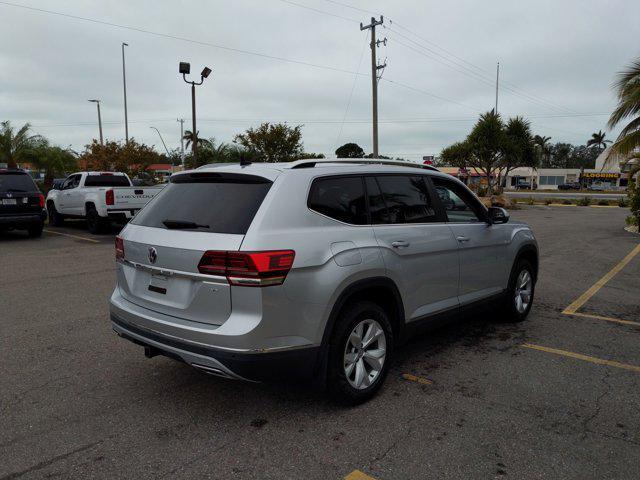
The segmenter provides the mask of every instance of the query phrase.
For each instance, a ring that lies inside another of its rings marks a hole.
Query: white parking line
[[[53,231],[46,229],[42,230],[47,233],[52,234],[68,237],[85,241],[93,243],[101,243],[100,241],[93,239],[76,235],[69,234]]]

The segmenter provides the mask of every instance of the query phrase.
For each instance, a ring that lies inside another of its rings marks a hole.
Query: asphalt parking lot
[[[538,207],[512,211],[512,217],[532,224],[541,248],[540,274],[533,311],[524,323],[515,325],[494,323],[490,311],[413,340],[398,352],[385,388],[372,402],[353,408],[338,407],[317,392],[304,386],[248,384],[210,377],[164,357],[145,358],[141,348],[115,337],[107,316],[107,301],[114,284],[113,234],[93,237],[78,225],[48,230],[41,239],[30,240],[18,233],[0,235],[0,479],[55,478],[259,478],[352,479],[497,478],[638,479],[640,458],[640,238],[623,230],[626,208]]]

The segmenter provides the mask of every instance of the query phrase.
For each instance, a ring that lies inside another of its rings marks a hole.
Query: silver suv
[[[508,221],[508,213],[500,208],[486,208],[462,182],[431,167],[393,162],[350,160],[315,161],[303,160],[290,163],[210,166],[173,175],[164,190],[138,213],[116,239],[117,285],[109,301],[113,329],[122,337],[145,347],[146,356],[164,355],[187,363],[207,373],[243,380],[320,379],[337,398],[348,403],[358,403],[372,397],[384,382],[395,348],[414,331],[484,302],[493,301],[495,315],[515,321],[524,320],[532,305],[538,265],[537,240],[527,225]]]

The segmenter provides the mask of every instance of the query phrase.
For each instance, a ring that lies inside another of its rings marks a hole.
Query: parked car
[[[558,185],[558,190],[580,190],[581,186],[580,182],[567,182]]]
[[[27,230],[29,237],[41,237],[46,216],[44,197],[29,174],[23,169],[0,169],[0,230]]]
[[[593,182],[592,184],[588,186],[588,190],[595,191],[604,191],[609,189],[610,187],[602,182]]]
[[[50,225],[59,226],[67,218],[81,218],[86,219],[89,231],[94,234],[100,233],[107,227],[110,222],[126,223],[160,191],[163,187],[134,187],[127,175],[119,172],[79,172],[68,176],[59,188],[52,189],[47,196],[46,203]]]
[[[517,190],[531,190],[531,183],[527,181],[519,181],[515,186],[516,191]],[[534,181],[533,190],[537,190],[537,185]]]
[[[116,334],[144,347],[146,356],[165,355],[208,373],[229,378],[260,381],[320,378],[339,401],[352,404],[368,400],[382,386],[395,349],[415,332],[487,302],[493,302],[495,315],[513,321],[523,321],[531,309],[538,270],[538,247],[532,231],[525,223],[511,222],[504,208],[486,208],[462,182],[427,166],[390,161],[379,164],[363,160],[302,160],[290,163],[205,168],[174,174],[163,192],[145,208],[116,236],[117,285],[110,299],[110,317]],[[441,201],[445,190],[450,201]]]

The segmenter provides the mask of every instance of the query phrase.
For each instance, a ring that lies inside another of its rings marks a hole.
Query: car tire
[[[534,299],[536,278],[534,270],[530,262],[525,259],[518,259],[514,265],[511,272],[508,288],[503,302],[501,319],[506,322],[520,322],[526,319],[531,309]]]
[[[29,226],[27,230],[29,238],[37,238],[42,236],[43,228],[44,228],[44,224],[45,223],[41,222],[40,223],[32,225]]]
[[[94,206],[90,206],[87,210],[86,218],[88,229],[91,234],[100,234],[104,232],[106,228],[106,222],[98,214]]]
[[[62,225],[64,220],[63,216],[57,212],[54,202],[50,202],[47,206],[48,217],[49,223],[52,226],[57,227]]]
[[[338,317],[330,340],[327,379],[327,387],[333,399],[345,405],[355,405],[365,402],[374,396],[383,384],[389,368],[394,344],[394,337],[388,314],[377,304],[367,301],[358,301],[345,307]],[[356,346],[353,342],[360,342]]]

